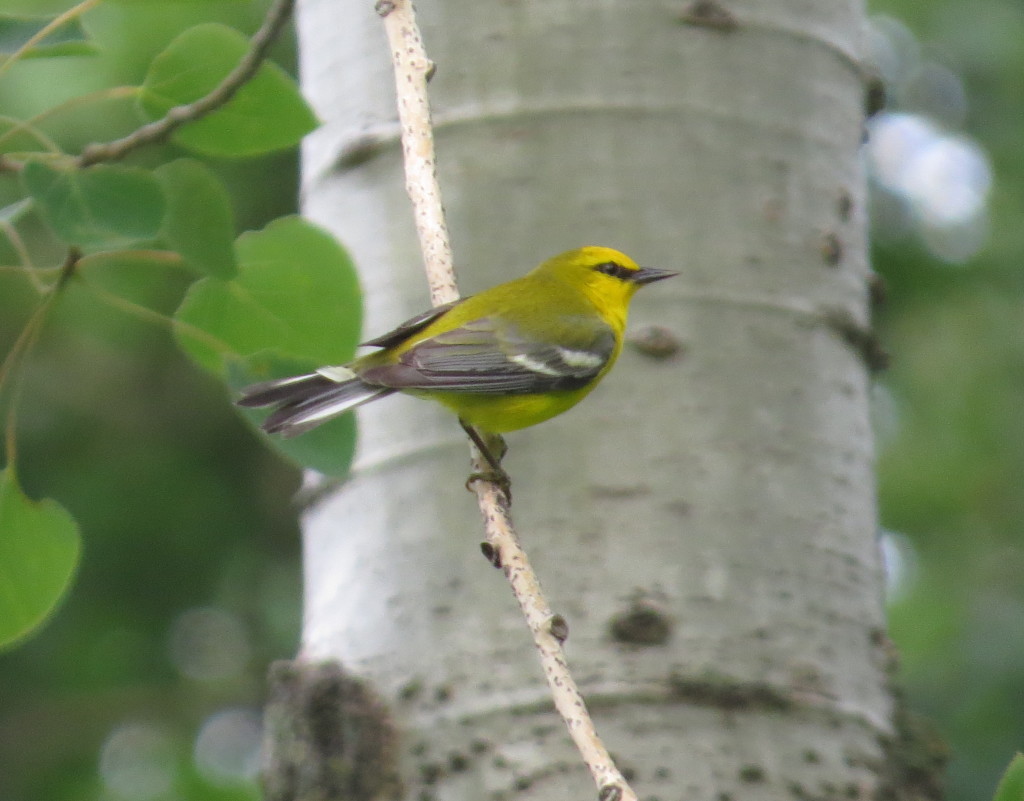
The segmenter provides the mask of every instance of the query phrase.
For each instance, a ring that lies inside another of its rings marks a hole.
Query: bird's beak
[[[652,268],[641,268],[632,274],[631,279],[635,284],[643,285],[678,275],[678,272]]]

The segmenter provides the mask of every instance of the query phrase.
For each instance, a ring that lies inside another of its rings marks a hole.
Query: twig
[[[40,271],[34,267],[31,254],[16,226],[8,218],[0,222],[0,229],[21,262],[13,268],[27,277],[35,290],[41,295],[47,290],[46,284],[39,279]]]
[[[37,127],[43,121],[55,115],[84,106],[89,106],[99,101],[112,99],[133,98],[138,94],[139,88],[131,85],[105,88],[74,97],[42,111],[28,119],[21,119],[0,115],[0,122],[7,123],[11,126],[0,135],[0,145],[4,144],[7,140],[22,132],[28,133],[52,153],[58,154],[62,152],[60,146],[43,134]]]
[[[227,103],[243,85],[253,77],[263,62],[270,47],[285,24],[294,6],[294,0],[275,0],[258,30],[250,40],[250,49],[223,81],[207,95],[191,103],[172,107],[162,118],[137,129],[127,136],[105,143],[96,143],[86,146],[77,161],[79,166],[83,167],[100,162],[119,160],[133,149],[164,139],[182,125],[199,119]]]
[[[24,357],[34,346],[42,329],[43,322],[63,288],[75,273],[82,254],[77,248],[72,247],[68,251],[60,268],[58,279],[48,290],[46,294],[31,315],[6,356],[0,364],[0,392],[10,376],[14,376],[12,380],[13,385],[5,425],[4,441],[6,465],[13,468],[16,462],[17,450],[16,430],[17,408],[24,377],[24,371],[16,375],[15,371],[23,362]]]
[[[512,525],[507,496],[496,483],[479,480],[473,482],[485,528],[484,552],[495,565],[502,567],[531,631],[557,709],[598,788],[600,801],[636,801],[636,795],[615,765],[599,737],[567,665],[562,646],[568,631],[563,617],[553,614]],[[426,56],[411,0],[377,0],[375,10],[383,18],[394,67],[407,187],[412,204],[434,305],[458,299],[448,236],[437,178],[427,85],[434,66]],[[491,467],[473,447],[473,471],[483,473]]]
[[[86,281],[85,285],[98,299],[119,310],[142,321],[157,324],[166,328],[171,331],[184,333],[202,342],[208,347],[222,354],[230,352],[230,346],[222,340],[196,326],[159,312],[103,289],[93,283]]]
[[[376,0],[375,9],[382,18],[391,51],[396,83],[397,107],[399,115],[407,191],[411,199],[433,305],[437,306],[458,299],[459,293],[456,284],[449,238],[437,176],[430,107],[426,85],[434,71],[434,65],[427,57],[411,3],[407,0]]]
[[[530,629],[555,705],[598,789],[600,801],[637,801],[637,796],[618,769],[598,733],[566,661],[562,644],[568,636],[568,627],[564,617],[552,612],[533,569],[513,527],[505,494],[491,483],[475,482],[479,506],[485,522],[486,539],[481,545],[484,555],[496,566],[502,568]],[[478,455],[474,460],[474,470],[486,470],[486,463]]]
[[[0,145],[3,145],[7,138],[24,130],[30,134],[38,143],[48,150],[50,154],[58,155],[62,152],[58,144],[33,126],[31,121],[25,121],[4,115],[0,117],[0,122],[10,124],[10,128],[0,135]],[[3,155],[9,160],[14,154],[8,152]]]
[[[69,22],[80,17],[85,13],[100,4],[101,0],[84,0],[84,1],[63,12],[55,17],[25,42],[13,53],[0,63],[0,76],[2,76],[30,50],[46,38],[52,33]]]

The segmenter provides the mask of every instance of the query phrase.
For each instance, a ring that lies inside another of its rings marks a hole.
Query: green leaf
[[[993,801],[1021,801],[1024,797],[1024,754],[1018,753],[1014,757],[1003,776],[997,790]]]
[[[206,155],[221,157],[251,156],[294,146],[319,123],[294,82],[278,65],[265,61],[256,73],[226,104],[204,117],[180,128],[173,137],[178,144]],[[237,65],[249,48],[249,41],[235,30],[221,24],[209,23],[188,29],[170,43],[164,51],[153,60],[142,87],[139,100],[144,113],[151,120],[161,119],[171,108],[193,102],[211,92]]]
[[[21,53],[21,58],[31,58],[92,55],[99,49],[89,41],[86,33],[79,19],[75,18],[69,20],[48,34],[43,40]],[[9,56],[16,52],[53,21],[54,17],[44,17],[3,14],[0,18],[0,55]]]
[[[233,245],[234,227],[228,194],[218,179],[203,165],[191,159],[180,159],[158,168],[154,173],[163,187],[167,200],[167,212],[162,231],[165,241],[199,272],[227,279],[233,277],[237,271]]]
[[[361,321],[360,294],[354,268],[347,254],[327,232],[298,217],[287,217],[274,221],[265,230],[243,234],[235,243],[240,272],[230,282],[213,277],[197,281],[189,290],[175,317],[182,324],[177,337],[186,351],[205,368],[221,376],[225,375],[225,358],[244,359],[266,351],[308,367],[343,363],[351,358],[358,340]]]
[[[203,367],[223,377],[236,389],[254,381],[309,371],[323,365],[345,363],[353,357],[361,325],[361,299],[355,271],[349,257],[329,234],[297,216],[278,219],[262,231],[243,234],[236,242],[239,272],[231,281],[209,276],[192,285],[175,317],[178,342]],[[270,439],[274,447],[294,461],[334,476],[347,473],[354,446],[354,423],[350,414],[293,440]],[[244,415],[255,426],[265,412],[249,411]]]
[[[44,216],[59,237],[68,243],[85,247],[118,247],[157,236],[165,210],[165,201],[160,186],[152,174],[143,169],[108,165],[99,165],[83,169],[58,169],[39,161],[27,163],[22,173],[22,179],[26,190],[39,206]]]
[[[50,615],[70,585],[79,559],[80,539],[78,528],[71,515],[53,500],[33,501],[25,496],[18,484],[13,468],[9,466],[0,471],[0,647],[26,636]]]

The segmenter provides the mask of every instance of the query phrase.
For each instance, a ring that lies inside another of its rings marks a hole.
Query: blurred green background
[[[300,610],[299,543],[291,500],[300,476],[267,451],[229,407],[226,389],[184,360],[164,327],[124,313],[72,288],[63,296],[30,362],[20,417],[19,476],[31,497],[54,496],[79,519],[85,543],[79,576],[61,609],[33,639],[0,655],[0,798],[10,801],[252,799],[264,672],[270,659],[291,657],[297,644]],[[890,568],[891,633],[900,650],[910,705],[931,717],[953,751],[948,796],[955,801],[990,797],[999,773],[1024,741],[1024,350],[1024,277],[1021,267],[1024,106],[1024,7],[1016,0],[875,0],[870,43],[890,97],[888,110],[872,119],[865,157],[873,173],[874,267],[888,282],[888,301],[878,309],[879,334],[894,360],[875,390],[883,543]],[[188,25],[215,18],[249,33],[260,24],[264,3],[104,4],[88,14],[85,27],[103,48],[97,56],[27,62],[0,79],[0,110],[15,117],[29,115],[91,90],[140,82],[151,56]],[[254,228],[296,207],[296,162],[293,154],[255,161],[213,163],[231,190],[239,230]],[[54,118],[48,130],[70,149],[123,132],[136,123],[129,102],[102,102]],[[111,274],[107,287],[170,315],[187,283],[173,272]],[[0,351],[7,351],[32,309],[36,293],[18,273],[0,270]],[[133,155],[134,163],[154,164],[175,153],[170,147]],[[294,66],[294,44],[285,40],[274,49],[278,64]],[[15,180],[0,178],[0,207],[18,197]],[[24,1],[21,10],[58,11],[67,4]],[[0,265],[18,262],[7,242],[0,242]]]
[[[83,554],[77,579],[59,611],[34,638],[0,655],[0,797],[3,801],[246,799],[258,797],[254,779],[265,671],[270,660],[294,656],[302,610],[299,544],[293,497],[300,475],[268,450],[231,408],[228,389],[189,362],[171,338],[170,328],[111,307],[74,284],[62,296],[29,363],[19,411],[19,476],[30,497],[54,497],[77,518],[83,534]],[[22,118],[92,90],[140,83],[153,56],[183,29],[203,21],[221,21],[250,35],[261,23],[266,3],[164,3],[100,5],[83,19],[88,32],[102,49],[93,57],[26,61],[0,80],[1,113]],[[297,207],[297,155],[291,153],[258,160],[207,162],[229,187],[238,230],[255,229]],[[46,129],[72,152],[89,141],[110,139],[139,125],[130,99],[95,103],[54,117]],[[149,265],[143,269],[104,269],[103,288],[170,316],[193,275]],[[0,352],[6,353],[35,305],[36,293],[20,274],[0,271]],[[126,162],[151,166],[183,153],[170,146],[139,151]],[[276,62],[294,68],[294,39],[290,31],[271,53]],[[0,207],[18,197],[17,179],[0,179]],[[63,10],[69,3],[22,3],[19,10],[41,13]],[[0,265],[18,263],[7,242],[0,236]]]
[[[888,281],[888,300],[878,314],[880,335],[892,355],[892,368],[880,378],[875,407],[883,544],[890,561],[890,633],[901,653],[901,680],[913,708],[930,717],[953,751],[947,780],[950,800],[987,799],[1014,751],[1024,747],[1024,326],[1024,227],[1020,222],[1024,209],[1024,97],[1018,78],[1024,74],[1024,6],[1018,2],[943,0],[926,3],[875,0],[872,39],[891,97],[890,112],[874,119],[867,153],[874,175],[873,213],[874,267]]]

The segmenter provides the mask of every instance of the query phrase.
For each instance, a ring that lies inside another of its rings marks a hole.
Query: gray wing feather
[[[394,329],[373,339],[360,343],[365,346],[372,346],[384,348],[391,347],[399,344],[406,339],[424,328],[446,313],[452,308],[468,299],[469,296],[433,308],[409,319],[402,323]]]
[[[436,389],[473,393],[528,394],[580,388],[598,375],[614,352],[615,338],[611,328],[603,324],[595,324],[593,335],[576,347],[570,348],[530,339],[508,323],[490,318],[482,318],[419,343],[402,355],[398,364],[377,366],[360,372],[361,377],[368,382],[398,389]]]

